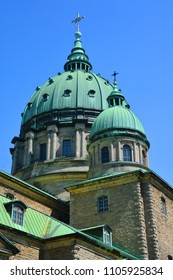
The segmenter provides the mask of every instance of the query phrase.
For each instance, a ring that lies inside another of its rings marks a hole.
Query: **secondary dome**
[[[146,135],[145,130],[143,125],[139,119],[131,110],[129,105],[125,99],[121,92],[122,91],[117,88],[116,82],[115,82],[113,91],[110,94],[107,99],[109,107],[105,110],[99,114],[99,115],[96,119],[91,129],[90,133],[90,137],[89,137],[91,142],[95,141],[97,138],[110,136],[117,135],[134,135],[146,139]],[[148,144],[149,144],[147,140],[146,140]]]
[[[139,169],[144,171],[148,170],[149,163],[148,158],[149,141],[147,139],[143,125],[136,115],[130,110],[130,107],[118,87],[115,81],[113,90],[107,98],[109,108],[105,109],[96,119],[91,129],[87,148],[88,148],[90,166],[88,176],[89,179],[114,173],[127,172]]]
[[[138,118],[130,109],[129,109],[123,107],[118,106],[110,108],[109,108],[101,113],[97,118],[94,123],[90,133],[90,137],[91,137],[96,134],[103,133],[106,131],[115,134],[119,133],[125,129],[130,130],[135,130],[145,135],[145,131],[143,126],[141,122]]]
[[[22,120],[21,135],[31,129],[37,129],[47,122],[71,122],[77,119],[84,119],[92,123],[96,117],[100,112],[108,107],[106,100],[113,88],[113,85],[99,75],[91,72],[92,66],[82,46],[81,37],[81,33],[76,31],[74,46],[64,66],[65,72],[49,79],[43,86],[36,88],[36,92],[32,95],[27,104],[22,115]]]

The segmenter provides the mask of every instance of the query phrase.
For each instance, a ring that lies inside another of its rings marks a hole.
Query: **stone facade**
[[[72,238],[68,238],[57,242],[58,241],[51,242],[47,242],[43,248],[40,253],[40,259],[48,259],[55,260],[59,259],[64,260],[101,260],[121,258],[117,254],[116,258],[115,255],[108,251],[106,252],[101,248],[97,248],[93,245],[81,240],[77,238],[76,239]]]
[[[98,177],[104,174],[111,174],[114,172],[125,172],[140,169],[144,170],[148,170],[149,165],[148,152],[148,146],[143,141],[139,140],[134,137],[129,137],[118,136],[114,137],[106,137],[102,139],[95,141],[89,145],[89,158],[90,162],[88,176],[90,178]],[[131,150],[131,161],[123,161],[123,149],[124,145],[128,145]],[[103,164],[101,154],[104,147],[108,148],[109,157],[109,161],[105,164]]]
[[[173,243],[172,234],[173,230],[172,225],[173,219],[171,214],[173,207],[173,194],[172,189],[166,190],[163,182],[161,183],[155,177],[155,184],[151,183],[152,175],[150,178],[141,171],[137,171],[124,174],[104,177],[86,182],[83,184],[67,188],[71,194],[70,217],[70,222],[73,226],[78,228],[89,227],[100,224],[108,224],[112,230],[112,235],[113,243],[118,243],[123,247],[139,255],[145,259],[167,259],[168,255],[173,257]],[[108,210],[100,213],[98,211],[98,198],[102,196],[108,196]],[[166,202],[166,214],[162,213],[161,197],[163,196]],[[148,181],[146,183],[142,182],[146,180]]]
[[[98,239],[79,231],[64,223],[69,221],[68,205],[34,187],[11,176],[1,172],[0,181],[1,210],[0,223],[0,259],[23,260],[37,260],[42,259],[63,260],[106,259],[121,259],[127,256],[127,254],[123,255],[114,247],[106,248],[104,242],[100,241],[101,235]],[[13,220],[13,216],[11,210],[6,206],[10,204],[15,205],[26,205],[24,216],[24,222],[20,224]],[[61,228],[62,234],[59,235],[58,228]],[[57,236],[53,237],[51,236],[57,231]],[[134,258],[133,254],[127,257],[130,258]],[[34,227],[35,222],[38,226]],[[33,229],[29,231],[28,227]],[[59,222],[60,219],[64,222]],[[66,229],[68,230],[65,235]],[[66,225],[68,226],[64,229]]]
[[[88,153],[86,149],[87,144],[86,141],[89,131],[89,127],[86,127],[84,123],[77,123],[72,126],[58,128],[56,125],[49,125],[46,130],[42,130],[37,132],[27,132],[25,138],[21,140],[18,138],[13,139],[13,143],[15,144],[13,152],[13,158],[12,173],[19,178],[45,190],[62,199],[67,201],[69,198],[68,194],[64,191],[63,187],[69,184],[75,183],[86,179],[88,170]],[[65,155],[66,151],[63,151],[63,140],[69,140],[70,144],[68,157]],[[43,145],[45,145],[43,153],[42,152]]]
[[[163,189],[163,185],[157,182],[147,183],[144,187],[144,199],[146,202],[145,213],[146,221],[148,236],[148,248],[149,254],[151,259],[155,258],[160,259],[168,259],[168,256],[173,256],[173,234],[172,236],[173,228],[173,218],[172,214],[173,206],[173,195],[170,191]]]
[[[39,249],[41,248],[33,246],[31,243],[31,241],[28,245],[25,241],[23,245],[21,241],[20,240],[20,244],[19,242],[14,242],[14,244],[20,251],[19,253],[11,257],[10,256],[10,260],[39,260]]]

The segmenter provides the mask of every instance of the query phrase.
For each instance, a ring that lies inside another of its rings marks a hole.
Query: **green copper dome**
[[[64,66],[65,73],[60,73],[54,77],[48,79],[48,81],[42,86],[36,88],[36,92],[32,95],[27,104],[22,115],[21,136],[31,129],[38,129],[47,123],[56,122],[71,122],[77,119],[84,119],[89,122],[93,123],[94,120],[100,112],[108,107],[106,100],[113,88],[113,85],[99,75],[97,75],[91,72],[92,66],[82,46],[81,38],[81,34],[79,31],[75,33],[75,39],[74,46]]]
[[[130,109],[124,107],[118,106],[114,106],[116,107],[109,108],[104,111],[98,116],[93,125],[90,133],[90,137],[91,137],[95,134],[102,132],[108,131],[113,133],[118,133],[122,131],[123,130],[135,130],[145,135],[145,131],[143,126],[141,122],[137,117]]]
[[[30,99],[25,109],[23,116],[23,124],[33,117],[53,110],[66,108],[66,110],[73,108],[84,108],[89,109],[102,110],[108,107],[106,99],[108,95],[112,89],[112,85],[110,84],[104,79],[99,76],[92,73],[84,72],[79,70],[72,72],[66,72],[60,75],[58,75],[48,80],[48,82],[38,89]]]
[[[107,99],[109,107],[110,108],[108,108],[102,112],[100,114],[96,119],[91,129],[90,134],[90,138],[91,142],[98,138],[99,137],[103,137],[113,135],[139,135],[142,137],[146,138],[145,134],[145,130],[142,123],[141,122],[138,118],[130,109],[130,107],[121,92],[122,91],[117,88],[116,82],[113,90],[110,94]]]

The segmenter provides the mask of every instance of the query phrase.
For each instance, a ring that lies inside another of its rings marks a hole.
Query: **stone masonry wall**
[[[173,200],[166,195],[166,194],[154,187],[152,187],[153,191],[154,209],[155,217],[155,221],[157,229],[158,244],[159,254],[159,259],[168,259],[168,256],[171,256],[173,259]],[[165,198],[166,208],[166,213],[164,214],[162,210],[162,205],[161,198]]]
[[[76,192],[72,194],[71,199],[71,225],[80,228],[86,228],[88,227],[106,224],[110,226],[112,230],[113,244],[117,243],[123,247],[128,249],[144,258],[147,258],[147,250],[146,237],[144,216],[143,203],[140,190],[140,184],[137,182],[130,183],[118,185],[116,185],[116,181],[109,185],[104,184],[104,186],[97,189],[93,187],[89,191],[83,192]],[[98,213],[97,208],[97,198],[103,195],[107,195],[109,202],[109,210],[105,212]]]
[[[150,181],[143,183],[142,189],[142,193],[144,202],[145,220],[146,226],[147,241],[148,247],[148,253],[149,259],[168,259],[168,255],[169,256],[173,257],[173,214],[172,216],[173,210],[173,201],[169,192],[162,186],[159,184],[157,187],[157,181],[155,186]],[[165,201],[166,208],[165,209],[165,213],[163,212],[162,197]]]
[[[19,253],[9,258],[12,260],[38,260],[39,258],[39,249],[35,247],[30,246],[32,245],[27,245],[15,242],[13,243],[20,251]]]
[[[42,249],[40,253],[40,259],[62,260],[101,260],[112,259],[116,259],[115,254],[114,256],[110,253],[96,246],[91,244],[88,242],[84,241],[74,238],[69,238],[71,239],[66,238],[66,239],[53,242],[48,242]]]

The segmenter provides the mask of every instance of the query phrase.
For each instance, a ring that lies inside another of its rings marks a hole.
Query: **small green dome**
[[[135,114],[130,110],[130,106],[127,102],[120,89],[118,89],[116,81],[114,83],[113,91],[111,91],[107,99],[109,108],[108,108],[101,113],[100,114],[96,119],[91,129],[90,134],[90,142],[94,141],[100,137],[110,136],[117,135],[131,135],[141,137],[146,139],[145,129],[144,128],[141,122]]]
[[[143,126],[141,122],[135,114],[129,109],[125,107],[121,106],[114,106],[103,111],[96,119],[91,129],[90,134],[90,138],[91,138],[96,135],[103,133],[103,134],[107,132],[113,134],[118,134],[123,132],[124,131],[137,131],[142,134],[145,135],[145,131]]]

